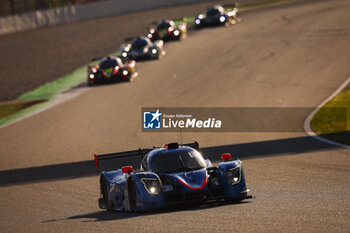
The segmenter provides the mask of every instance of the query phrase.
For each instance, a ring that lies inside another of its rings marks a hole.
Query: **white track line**
[[[334,97],[339,93],[348,85],[350,81],[350,76],[346,81],[335,90],[330,96],[314,109],[312,113],[307,117],[304,123],[304,131],[310,136],[318,140],[335,146],[346,148],[350,149],[350,146],[340,143],[329,140],[322,137],[318,135],[312,130],[311,125],[311,121],[314,116],[321,107],[323,106]]]

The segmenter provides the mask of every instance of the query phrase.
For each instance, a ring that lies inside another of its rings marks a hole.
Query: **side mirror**
[[[121,171],[122,169],[122,173],[128,173],[128,174],[132,172],[133,172],[133,167],[131,166],[126,166],[122,167]]]
[[[225,161],[231,160],[231,154],[229,153],[225,153],[221,154],[221,158],[224,162]]]

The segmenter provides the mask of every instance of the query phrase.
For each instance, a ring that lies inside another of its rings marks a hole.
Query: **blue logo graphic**
[[[143,112],[143,128],[146,129],[160,129],[161,127],[161,114],[163,114],[159,112],[159,108],[157,111],[153,112],[147,111]]]

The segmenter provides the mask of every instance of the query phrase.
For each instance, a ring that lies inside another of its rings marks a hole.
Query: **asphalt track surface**
[[[4,35],[0,35],[0,101],[4,101],[13,99],[22,94],[65,75],[80,67],[90,63],[92,58],[105,56],[108,54],[118,51],[120,45],[126,37],[145,35],[152,22],[162,19],[168,19],[181,18],[184,16],[192,16],[201,12],[208,6],[215,3],[226,4],[234,2],[230,0],[220,0],[195,4],[181,5],[173,7],[163,8],[153,10],[91,20],[81,22],[50,27]],[[265,0],[242,0],[240,4],[263,1]]]
[[[97,209],[98,171],[93,167],[92,154],[126,150],[163,144],[167,142],[179,140],[179,135],[172,133],[141,133],[140,107],[164,106],[207,107],[315,107],[331,94],[350,74],[348,63],[350,58],[349,0],[287,3],[251,10],[242,15],[242,22],[235,26],[205,29],[192,33],[185,41],[166,44],[167,55],[159,61],[138,63],[139,77],[131,83],[96,87],[73,99],[34,116],[0,129],[0,232],[94,232],[98,231],[135,232],[350,232],[350,151],[317,141],[303,133],[183,133],[183,141],[197,140],[203,148],[203,153],[217,162],[221,152],[230,152],[242,159],[249,187],[253,188],[256,198],[239,204],[214,205],[142,214],[109,212]],[[128,164],[136,165],[138,161],[125,159],[114,163],[102,164],[101,170]]]

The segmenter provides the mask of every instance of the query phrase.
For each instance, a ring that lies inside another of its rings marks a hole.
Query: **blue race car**
[[[228,25],[237,23],[239,21],[238,10],[239,9],[235,8],[227,10],[222,6],[221,5],[218,5],[214,6],[208,7],[205,14],[199,14],[194,20],[195,28],[197,29],[209,26]]]
[[[142,149],[132,151],[100,155],[94,155],[95,159],[95,164],[97,167],[100,160],[119,158],[123,158],[133,156],[143,156],[140,172],[133,172],[132,166],[125,166],[118,170],[106,172],[102,172],[100,178],[100,197],[98,201],[100,208],[112,211],[128,211],[137,212],[161,209],[174,205],[190,203],[204,203],[208,201],[239,201],[253,197],[247,194],[250,190],[247,187],[241,161],[237,159],[231,160],[231,155],[227,153],[221,155],[222,162],[215,166],[208,159],[204,159],[198,151],[199,147],[198,143],[195,142],[190,144],[180,145],[176,143],[167,144],[160,148]]]
[[[120,50],[121,54],[121,58],[125,61],[130,60],[154,59],[160,59],[165,53],[163,46],[164,42],[161,40],[157,40],[152,42],[149,38],[145,37],[137,37],[133,39],[131,43],[126,44],[122,44]]]

